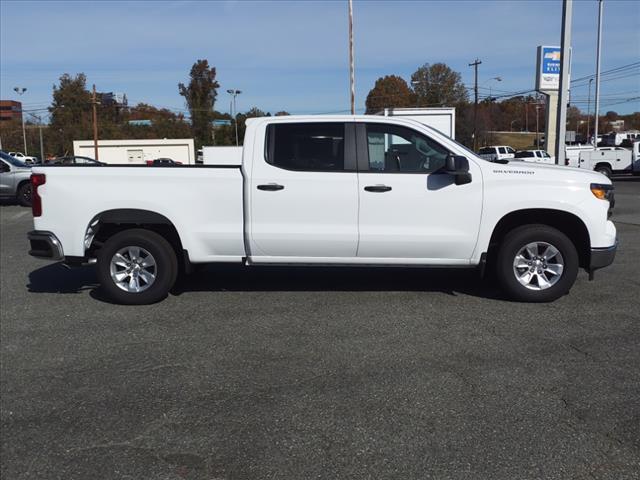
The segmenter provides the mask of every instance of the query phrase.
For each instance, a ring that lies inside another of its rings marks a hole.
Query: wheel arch
[[[106,210],[94,216],[86,227],[84,238],[85,255],[92,257],[108,239],[117,233],[134,228],[140,228],[153,231],[166,239],[173,248],[181,267],[188,267],[188,253],[185,248],[179,233],[173,222],[164,215],[150,210],[130,208]]]
[[[588,268],[590,259],[590,236],[587,227],[579,217],[572,213],[560,210],[548,209],[523,209],[508,213],[501,218],[494,227],[489,244],[488,258],[492,259],[496,256],[497,249],[506,235],[515,228],[529,224],[542,224],[555,228],[565,234],[575,246],[578,252],[580,268]]]

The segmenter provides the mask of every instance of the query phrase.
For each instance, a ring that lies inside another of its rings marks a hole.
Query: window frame
[[[265,163],[271,167],[286,171],[308,173],[357,173],[356,145],[355,144],[355,126],[354,122],[324,120],[322,121],[278,122],[270,123],[266,126],[265,136],[264,157]],[[343,126],[344,136],[343,155],[344,161],[343,168],[338,170],[330,169],[298,169],[288,168],[271,162],[275,153],[275,131],[277,126],[285,125],[289,126],[294,125],[325,125],[328,124],[340,124]]]
[[[448,156],[454,154],[451,150],[429,136],[409,126],[383,122],[356,122],[356,144],[358,172],[363,173],[416,175],[427,175],[445,173],[442,168],[430,171],[383,171],[371,170],[369,164],[369,149],[367,133],[367,125],[376,125],[389,126],[395,128],[402,128],[410,130],[421,136],[426,137],[432,142],[436,144],[448,152]]]

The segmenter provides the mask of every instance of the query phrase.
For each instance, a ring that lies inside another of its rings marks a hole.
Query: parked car
[[[63,157],[58,157],[53,160],[46,163],[46,165],[73,165],[96,166],[100,166],[105,164],[89,157],[79,156],[65,156]]]
[[[515,152],[515,159],[525,161],[531,162],[551,164],[555,164],[555,157],[551,156],[544,150],[520,150]]]
[[[515,156],[515,151],[512,147],[506,146],[489,146],[487,147],[482,147],[478,152],[480,157],[486,160],[494,162],[500,160],[504,160],[513,159]]]
[[[144,304],[161,300],[173,286],[179,269],[189,272],[193,264],[226,263],[252,265],[400,265],[479,268],[491,263],[504,290],[511,299],[538,302],[555,300],[570,290],[581,266],[590,273],[613,262],[617,246],[615,226],[608,218],[614,191],[611,181],[597,172],[509,160],[503,164],[489,163],[437,130],[401,117],[343,116],[285,116],[248,119],[243,153],[234,164],[175,170],[166,168],[34,168],[34,231],[29,233],[32,256],[64,261],[68,264],[96,264],[98,279],[109,298],[124,304]]]
[[[33,156],[27,156],[20,152],[9,152],[8,154],[13,157],[22,162],[28,165],[29,164],[34,164],[39,162],[38,158]]]
[[[163,167],[180,165],[183,163],[176,161],[175,161],[169,158],[157,158],[159,159],[151,160],[147,160],[146,163],[149,166],[165,166]]]
[[[0,197],[4,199],[16,200],[20,205],[27,206],[31,206],[31,187],[30,178],[32,170],[30,166],[10,155],[4,152],[0,151]]]

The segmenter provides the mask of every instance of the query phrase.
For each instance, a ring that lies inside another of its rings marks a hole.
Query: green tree
[[[456,72],[443,63],[436,63],[431,65],[427,63],[417,69],[411,76],[412,83],[414,92],[417,98],[417,105],[424,107],[435,107],[439,106],[448,107],[455,107],[468,101],[468,96],[467,91],[462,81],[460,73]]]
[[[384,77],[378,78],[373,87],[368,93],[365,104],[367,114],[374,114],[386,108],[408,107],[413,105],[414,99],[412,92],[405,80],[398,76],[394,75],[389,75]]]
[[[212,121],[214,118],[214,107],[219,84],[216,80],[216,71],[215,67],[209,67],[209,62],[205,59],[203,60],[197,60],[193,65],[190,72],[190,81],[188,85],[181,83],[178,86],[180,95],[184,97],[190,113],[193,134],[197,148],[212,142]]]
[[[50,110],[50,122],[49,131],[51,132],[49,149],[60,155],[72,152],[73,146],[73,140],[80,140],[92,138],[91,107],[91,94],[86,87],[86,76],[82,73],[72,76],[66,73],[59,78],[59,85],[53,85],[53,98]]]

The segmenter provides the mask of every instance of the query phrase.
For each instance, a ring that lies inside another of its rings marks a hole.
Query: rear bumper
[[[29,256],[30,255],[37,258],[41,258],[58,261],[64,259],[64,254],[62,246],[59,240],[52,232],[44,231],[32,231],[27,234],[30,244]]]
[[[592,248],[591,251],[590,262],[590,266],[589,270],[592,272],[598,269],[603,268],[612,264],[614,260],[617,250],[618,243],[616,239],[615,244],[609,247],[603,248]]]

